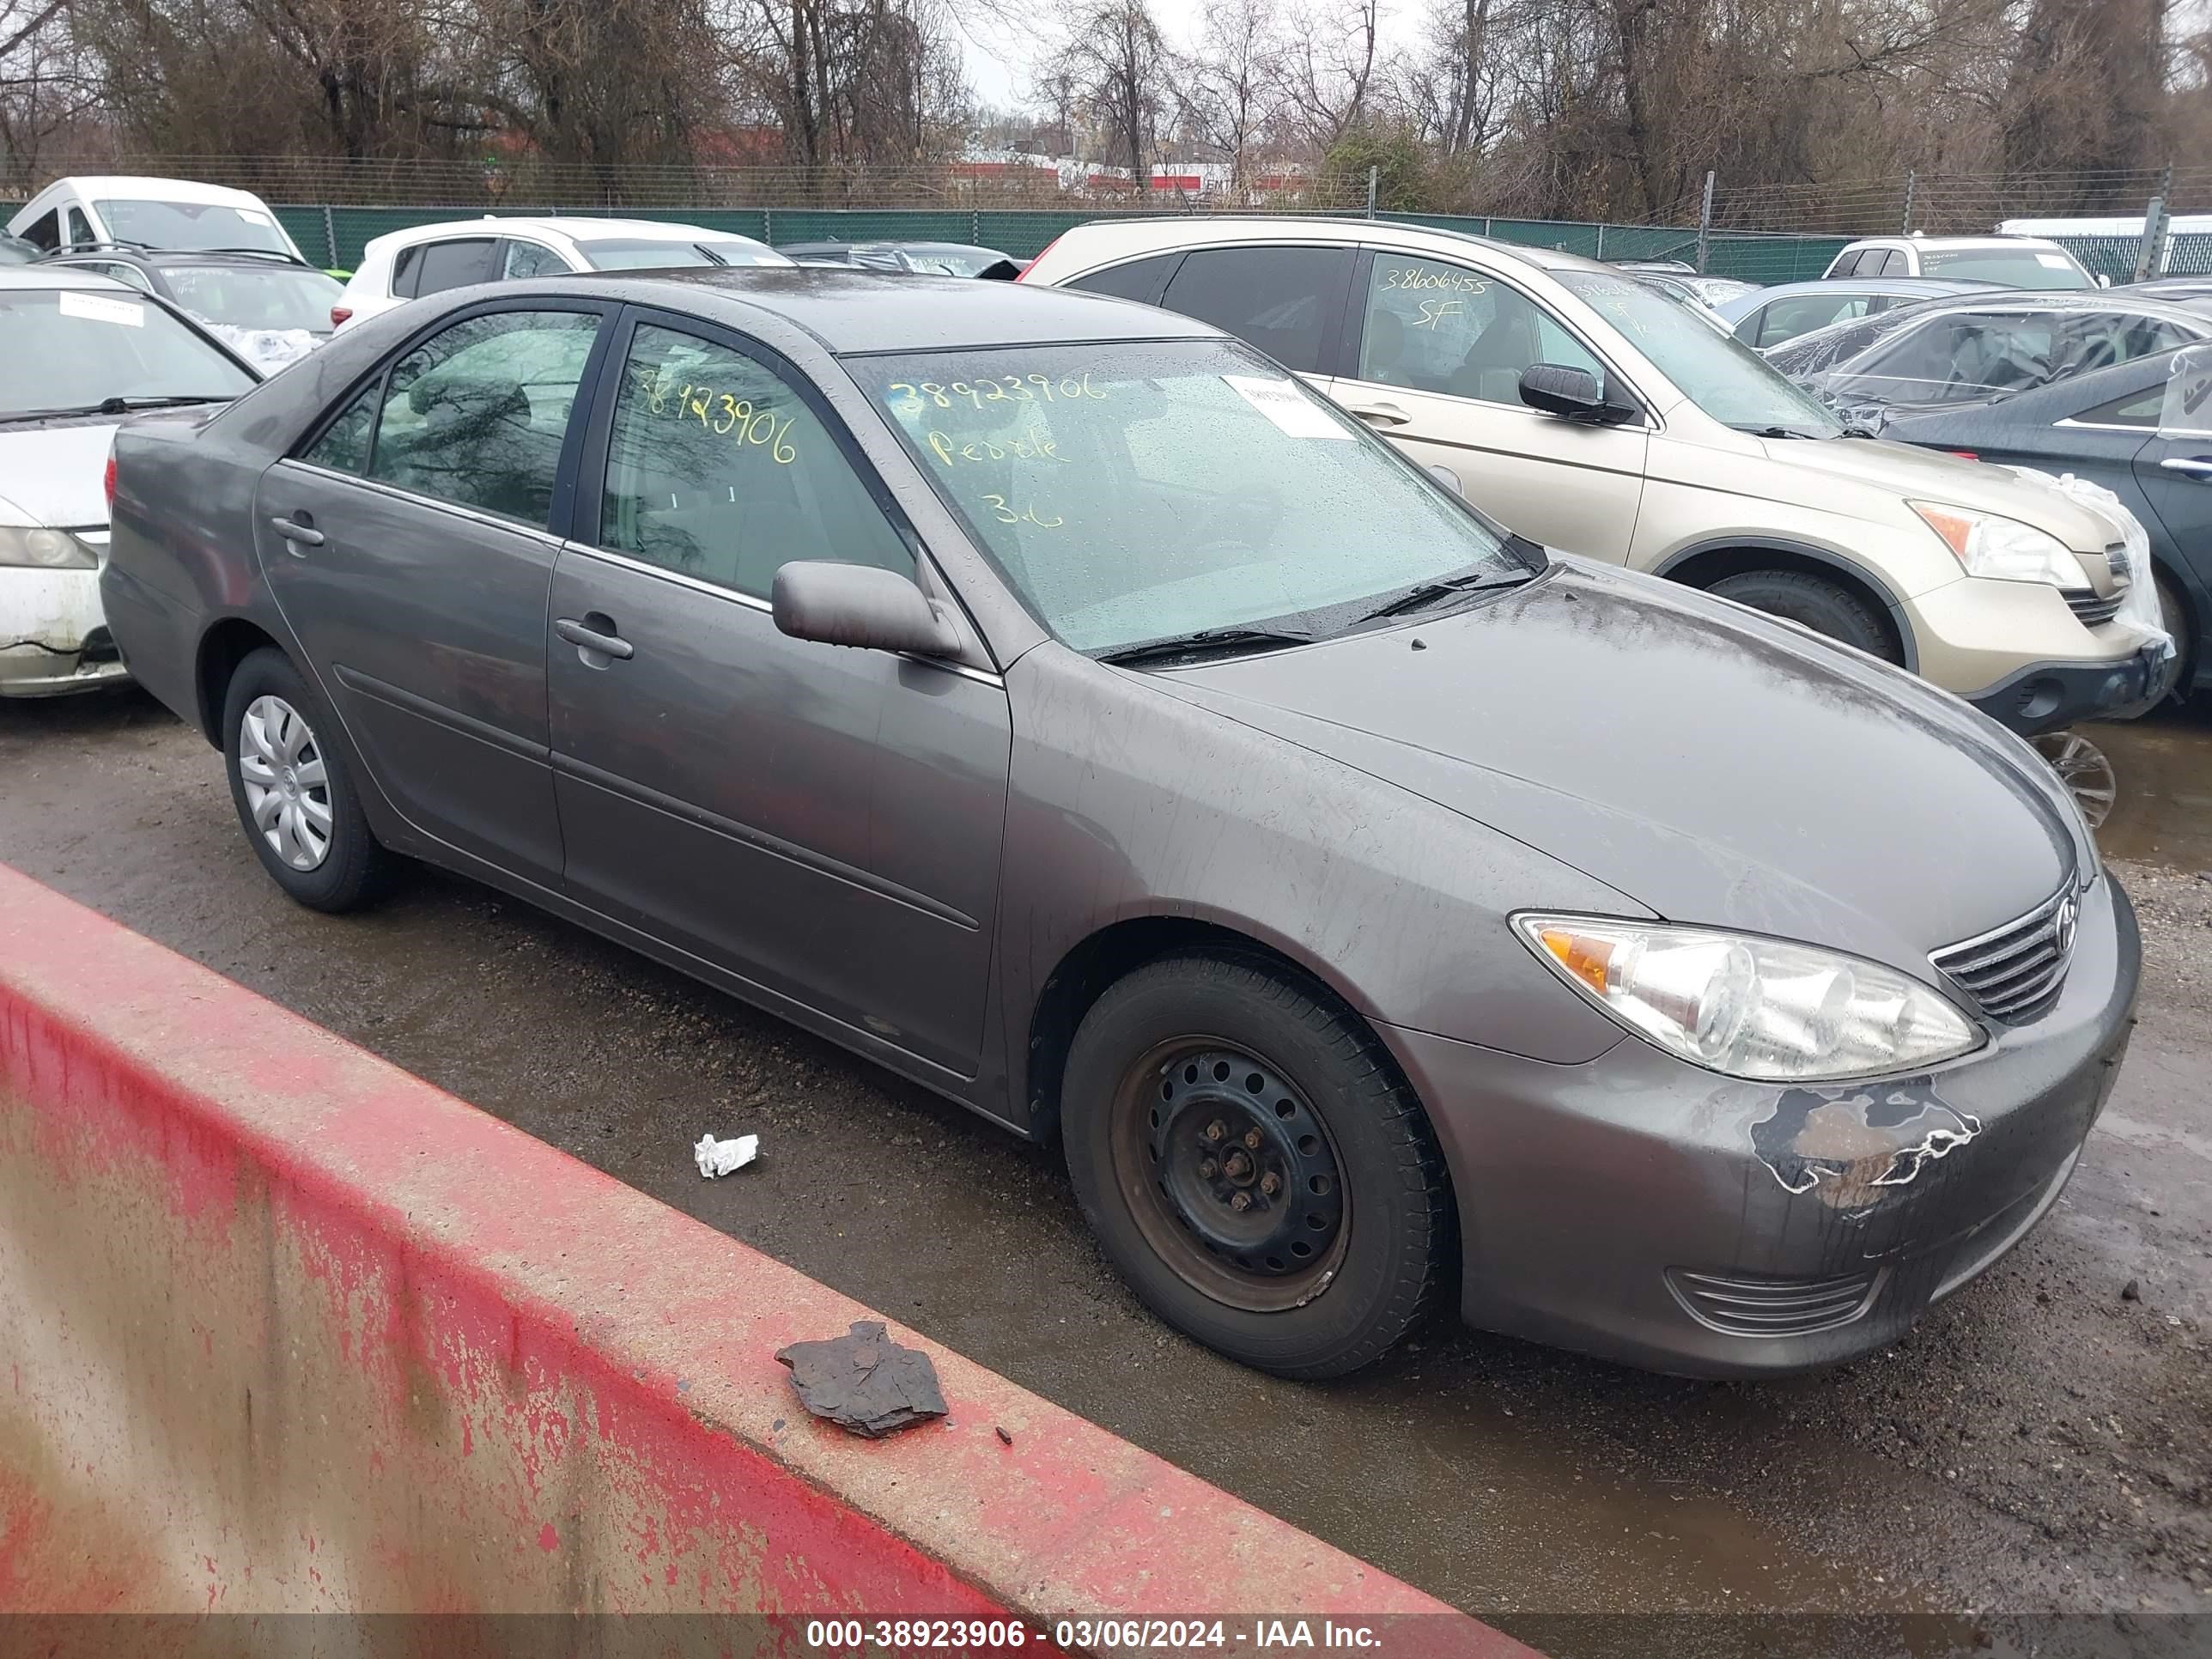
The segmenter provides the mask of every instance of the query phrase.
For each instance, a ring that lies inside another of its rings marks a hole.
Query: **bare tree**
[[[1379,56],[1381,0],[1310,0],[1291,20],[1288,45],[1279,58],[1279,86],[1286,101],[1297,112],[1316,154],[1324,153],[1367,116]]]
[[[1150,189],[1150,166],[1162,119],[1169,106],[1171,59],[1146,0],[1069,0],[1060,16],[1060,42],[1047,63],[1047,76],[1066,76],[1080,106],[1108,136],[1109,161],[1127,163],[1139,192]]]
[[[1247,184],[1249,154],[1277,111],[1280,50],[1275,0],[1212,0],[1204,13],[1200,37],[1182,69],[1178,99],[1182,122],[1188,134],[1229,164],[1231,190],[1241,191]]]

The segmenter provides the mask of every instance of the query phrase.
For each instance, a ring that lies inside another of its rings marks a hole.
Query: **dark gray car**
[[[119,435],[107,614],[134,674],[222,750],[248,843],[287,892],[326,910],[362,902],[402,854],[475,876],[790,1018],[1030,1136],[1063,1139],[1075,1195],[1115,1262],[1164,1318],[1244,1362],[1294,1376],[1340,1374],[1377,1357],[1446,1295],[1473,1323],[1681,1372],[1759,1375],[1831,1362],[1886,1341],[2008,1249],[2056,1200],[2116,1073],[2139,975],[2136,923],[2069,799],[2028,749],[1963,704],[1865,655],[1696,592],[1517,544],[1253,349],[1176,315],[1094,296],[940,279],[794,270],[530,281],[440,295],[364,324],[214,419],[134,423]]]

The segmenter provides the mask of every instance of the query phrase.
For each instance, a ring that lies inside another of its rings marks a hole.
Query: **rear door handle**
[[[1393,428],[1411,424],[1411,417],[1397,406],[1385,404],[1346,406],[1352,414],[1373,426]]]
[[[295,545],[294,550],[296,556],[298,546],[318,547],[325,545],[325,538],[323,533],[313,527],[312,522],[302,522],[277,514],[270,520],[272,526],[279,536]]]
[[[611,633],[596,630],[576,620],[562,618],[555,620],[554,631],[559,638],[579,647],[618,659],[629,659],[634,654],[634,647],[629,642]]]
[[[2170,457],[2161,460],[2160,465],[2163,469],[2182,474],[2201,481],[2212,481],[2212,458]]]

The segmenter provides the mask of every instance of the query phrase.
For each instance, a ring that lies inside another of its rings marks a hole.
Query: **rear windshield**
[[[100,201],[94,204],[112,238],[155,248],[204,251],[238,249],[290,253],[292,250],[270,214],[258,210],[217,204],[126,199]]]
[[[2044,289],[2085,289],[2095,286],[2090,276],[2068,255],[2059,251],[2006,248],[1936,249],[1923,249],[1920,257],[1923,275],[1949,278],[1972,278],[1998,282],[2013,288]]]
[[[764,245],[733,239],[702,238],[696,241],[638,238],[579,240],[579,250],[595,270],[618,270],[718,266],[784,265],[792,262]]]
[[[8,368],[0,377],[0,416],[42,412],[93,412],[109,398],[204,398],[211,401],[239,397],[255,383],[247,372],[156,303],[128,294],[64,290],[0,290],[0,360]]]
[[[161,271],[172,296],[185,311],[210,322],[250,330],[302,330],[326,333],[331,331],[331,311],[343,294],[343,285],[323,273],[294,267],[257,268],[246,264],[194,266],[166,264]]]
[[[1392,449],[1276,366],[1238,343],[1194,340],[963,351],[862,359],[850,365],[937,487],[1042,623],[1078,650],[1101,650],[1199,630],[1297,621],[1299,631],[1316,634],[1348,623],[1378,598],[1443,576],[1524,580],[1528,569],[1494,529]]]

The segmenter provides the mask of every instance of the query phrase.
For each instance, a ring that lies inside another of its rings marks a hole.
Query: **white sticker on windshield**
[[[58,295],[60,315],[135,327],[144,326],[144,307],[136,302],[64,289]]]
[[[1223,375],[1224,382],[1285,434],[1295,437],[1351,440],[1353,433],[1330,418],[1328,413],[1290,382],[1253,376]]]
[[[250,209],[239,209],[238,213],[240,217],[247,223],[261,227],[268,227],[271,222],[270,216],[259,210]]]
[[[2072,261],[2063,254],[2037,252],[2034,257],[2039,264],[2047,268],[2060,270],[2071,270]]]

